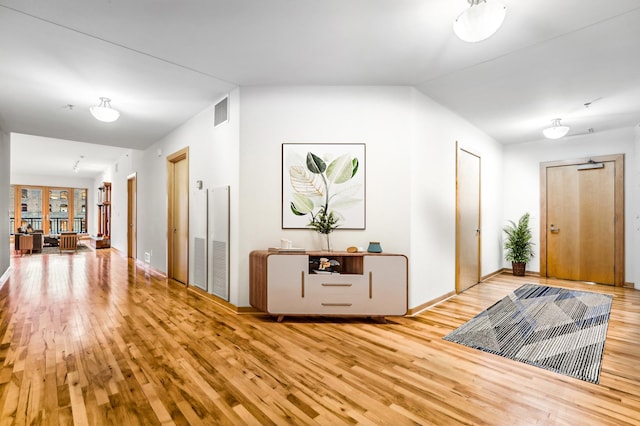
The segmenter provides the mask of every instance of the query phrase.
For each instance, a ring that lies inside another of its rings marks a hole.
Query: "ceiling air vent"
[[[215,105],[214,118],[214,128],[228,121],[228,97],[226,97]]]

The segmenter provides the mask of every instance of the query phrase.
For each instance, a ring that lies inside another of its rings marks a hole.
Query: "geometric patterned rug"
[[[443,338],[450,341],[593,383],[599,383],[600,370],[612,299],[610,295],[528,284],[519,288]]]

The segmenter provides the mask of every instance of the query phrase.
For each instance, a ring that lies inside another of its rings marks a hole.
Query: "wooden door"
[[[459,293],[476,284],[480,281],[480,245],[481,241],[480,228],[480,209],[481,205],[480,192],[480,183],[481,161],[480,156],[458,147],[457,152],[457,182],[456,197],[457,201],[456,212],[456,292]]]
[[[128,224],[127,245],[127,254],[129,258],[137,259],[137,178],[135,174],[128,177],[127,184],[127,197],[128,201],[127,206],[127,220]]]
[[[571,162],[547,163],[543,165],[544,181],[543,195],[544,199],[541,222],[541,272],[543,276],[608,284],[624,285],[624,268],[623,183],[622,176],[623,156],[608,156],[594,159]]]
[[[168,171],[168,273],[169,277],[184,284],[188,284],[188,254],[189,200],[188,193],[189,189],[188,180],[188,147],[167,157]]]

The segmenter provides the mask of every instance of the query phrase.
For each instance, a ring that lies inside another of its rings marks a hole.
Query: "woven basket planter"
[[[525,276],[526,263],[514,262],[512,262],[512,268],[514,277],[515,276]]]

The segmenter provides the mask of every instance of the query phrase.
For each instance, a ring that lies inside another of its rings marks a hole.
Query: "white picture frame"
[[[282,143],[282,229],[311,229],[308,225],[323,206],[328,205],[329,212],[333,212],[338,218],[337,229],[366,229],[366,145],[362,143]],[[311,153],[311,168],[307,160]]]

